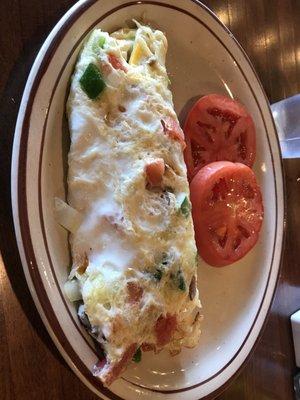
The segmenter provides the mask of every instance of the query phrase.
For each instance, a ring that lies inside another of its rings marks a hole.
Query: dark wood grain
[[[10,167],[13,133],[20,100],[30,67],[39,48],[55,23],[74,2],[69,0],[0,0],[0,181],[1,195],[0,218],[0,247],[3,255],[0,261],[0,400],[54,400],[58,399],[91,400],[96,398],[76,377],[65,364],[52,342],[36,310],[26,285],[14,237],[10,200]],[[271,312],[263,334],[255,350],[239,375],[218,399],[223,400],[293,400],[292,376],[296,370],[293,352],[289,317],[300,305],[300,258],[298,254],[300,247],[300,180],[300,160],[285,161],[287,207],[287,237],[280,280]],[[210,7],[231,30],[245,49],[256,69],[271,103],[300,92],[300,0],[205,0],[205,4]]]

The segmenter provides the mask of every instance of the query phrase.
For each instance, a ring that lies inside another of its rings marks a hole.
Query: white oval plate
[[[215,394],[238,370],[248,355],[257,339],[271,303],[277,281],[282,248],[284,216],[283,184],[280,151],[269,106],[259,81],[248,59],[231,34],[209,10],[200,3],[190,0],[159,0],[125,2],[121,0],[85,0],[77,3],[59,22],[50,34],[39,53],[30,73],[21,104],[16,129],[13,152],[12,177],[12,200],[17,240],[28,284],[41,316],[54,341],[66,360],[83,382],[102,398],[117,399],[196,399]],[[166,32],[169,43],[167,66],[170,74],[176,110],[182,117],[187,102],[196,96],[214,92],[226,93],[244,103],[254,118],[257,130],[257,155],[255,170],[262,189],[265,206],[265,219],[258,244],[242,261],[220,270],[203,264],[199,267],[199,286],[205,316],[201,341],[198,347],[192,350],[186,349],[179,355],[172,358],[164,352],[156,356],[149,353],[144,354],[141,364],[131,366],[108,390],[89,372],[98,358],[89,337],[78,323],[74,307],[63,297],[62,286],[67,276],[69,257],[67,234],[54,219],[53,196],[65,197],[66,157],[68,150],[68,135],[64,113],[69,81],[82,40],[91,29],[97,26],[109,31],[122,27],[128,20],[142,18]]]

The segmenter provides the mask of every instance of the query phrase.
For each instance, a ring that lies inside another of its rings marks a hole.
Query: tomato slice
[[[193,179],[190,186],[192,209],[196,242],[199,253],[206,262],[213,266],[225,266],[238,260],[248,253],[257,242],[263,219],[263,206],[261,193],[253,171],[244,164],[225,161],[210,163],[202,168]]]
[[[246,108],[235,100],[223,95],[211,94],[200,98],[190,111],[185,122],[184,129],[186,140],[185,160],[187,165],[190,180],[201,168],[209,163],[216,161],[225,161],[239,162],[252,167],[255,157],[256,150],[255,129],[253,121]]]

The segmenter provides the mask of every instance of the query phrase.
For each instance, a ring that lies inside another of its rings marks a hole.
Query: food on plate
[[[202,258],[211,265],[219,267],[233,263],[243,257],[257,242],[263,219],[263,206],[261,193],[254,172],[244,164],[225,161],[219,161],[204,166],[193,179],[190,186],[193,217],[197,247]]]
[[[223,95],[217,94],[209,94],[199,99],[189,112],[184,125],[184,129],[186,145],[185,154],[185,159],[187,166],[190,181],[200,169],[211,162],[218,161],[224,161],[239,162],[252,167],[255,159],[256,149],[255,127],[252,118],[244,106],[237,101]]]
[[[261,194],[254,174],[250,168],[254,164],[256,149],[256,135],[253,121],[246,108],[235,100],[223,95],[215,94],[209,94],[199,99],[189,112],[185,122],[184,129],[186,146],[185,151],[185,160],[187,165],[193,208],[193,216],[197,247],[200,254],[206,262],[214,266],[223,266],[228,265],[240,259],[254,246],[257,241],[263,218],[263,208]]]
[[[137,29],[123,29],[110,34],[97,29],[92,32],[85,44],[77,62],[71,84],[67,107],[71,143],[68,159],[68,205],[57,201],[62,214],[66,213],[64,223],[70,230],[70,243],[73,263],[66,290],[72,300],[82,300],[78,310],[79,318],[90,334],[102,347],[104,356],[95,367],[94,372],[107,386],[117,378],[132,359],[137,363],[141,358],[141,351],[167,349],[173,354],[178,353],[183,346],[192,347],[198,343],[200,332],[200,304],[197,287],[197,252],[195,243],[188,184],[183,152],[185,145],[184,137],[174,110],[165,63],[167,40],[163,33],[137,23]]]

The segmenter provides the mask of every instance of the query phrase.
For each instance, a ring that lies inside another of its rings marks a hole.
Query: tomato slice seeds
[[[253,171],[244,164],[225,161],[220,161],[209,164],[201,169],[193,179],[190,186],[193,218],[194,222],[196,243],[200,254],[205,261],[214,266],[222,266],[230,264],[242,258],[257,242],[263,219],[263,211],[262,196]]]
[[[253,121],[246,108],[235,100],[223,95],[212,94],[200,98],[190,111],[185,122],[184,129],[186,142],[185,157],[189,178],[192,179],[201,168],[211,162],[218,161],[225,161],[240,162],[252,167],[255,157],[256,150],[255,135],[255,129]]]

